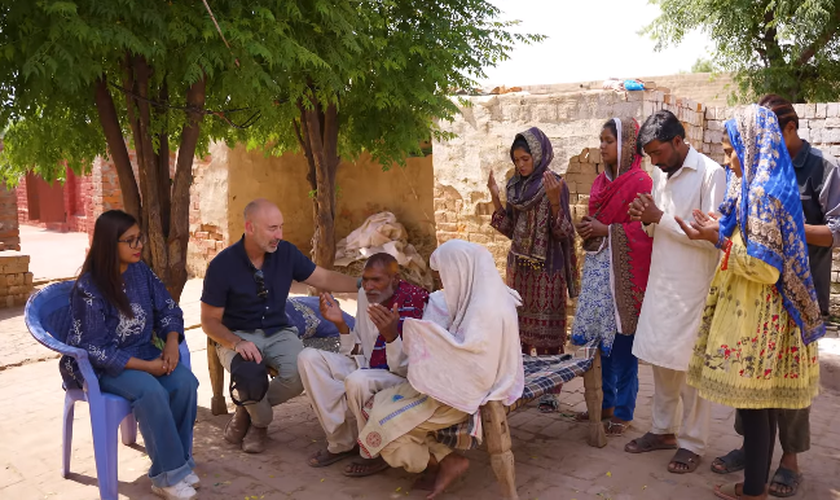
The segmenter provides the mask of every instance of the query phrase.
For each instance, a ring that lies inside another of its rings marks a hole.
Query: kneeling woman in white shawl
[[[465,471],[468,465],[467,459],[452,453],[451,449],[435,441],[434,433],[476,415],[480,406],[489,401],[500,401],[509,406],[521,396],[525,385],[516,308],[522,303],[517,292],[507,287],[499,275],[491,255],[483,246],[460,240],[451,240],[440,246],[431,256],[431,268],[439,271],[444,289],[432,294],[422,320],[406,319],[403,328],[403,349],[408,357],[408,382],[379,392],[366,409],[368,420],[359,438],[362,456],[371,458],[381,455],[388,464],[415,473],[439,466],[433,492],[427,498],[434,498],[454,479]]]

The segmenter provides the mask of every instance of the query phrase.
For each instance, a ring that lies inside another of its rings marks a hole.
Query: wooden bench
[[[509,425],[507,419],[508,410],[499,400],[488,403],[481,407],[481,414],[487,451],[490,456],[491,465],[501,489],[502,498],[506,500],[518,500],[515,479],[515,465],[514,456],[511,450],[512,443]],[[601,448],[607,445],[606,433],[601,418],[602,403],[603,399],[600,350],[596,350],[591,367],[584,375],[585,399],[589,417],[589,433],[587,441],[590,446]]]

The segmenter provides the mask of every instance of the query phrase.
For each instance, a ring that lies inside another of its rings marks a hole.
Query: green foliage
[[[499,11],[486,0],[379,0],[372,2],[313,2],[300,6],[302,17],[314,22],[289,25],[290,36],[312,55],[311,63],[288,73],[275,73],[274,85],[267,85],[259,90],[263,118],[254,129],[238,134],[252,148],[272,144],[274,154],[299,148],[293,124],[300,119],[299,103],[310,109],[313,100],[323,105],[337,102],[339,117],[338,151],[343,158],[354,158],[365,150],[382,164],[402,163],[407,156],[421,154],[421,142],[429,138],[445,139],[450,137],[435,126],[436,120],[450,120],[458,111],[458,102],[451,97],[455,90],[475,88],[477,79],[484,76],[484,69],[505,60],[515,43],[530,43],[542,40],[542,36],[513,33],[516,22],[498,22]]]
[[[457,102],[450,97],[455,90],[473,88],[485,69],[506,59],[514,44],[541,41],[541,36],[513,33],[515,23],[498,21],[499,11],[485,0],[214,0],[210,5],[230,48],[224,44],[201,0],[158,1],[132,0],[0,1],[0,124],[7,124],[4,152],[0,153],[0,175],[12,183],[32,167],[47,179],[62,178],[65,163],[81,174],[95,156],[107,152],[94,100],[93,84],[100,78],[108,80],[125,137],[131,138],[125,102],[126,55],[143,55],[153,69],[148,98],[156,103],[151,125],[153,134],[168,134],[170,146],[177,146],[186,118],[184,107],[186,89],[205,74],[207,79],[206,109],[220,112],[203,120],[198,155],[206,151],[210,140],[244,141],[251,149],[271,144],[274,154],[299,148],[293,126],[300,117],[299,105],[338,103],[340,121],[339,154],[350,159],[367,150],[383,164],[401,163],[408,154],[421,154],[420,141],[448,137],[434,126],[437,119],[449,120],[458,112]],[[246,129],[233,128],[258,113],[256,125]],[[157,94],[165,82],[169,98]]]
[[[153,70],[147,99],[154,101],[151,133],[169,135],[169,144],[177,147],[186,120],[185,93],[190,85],[206,75],[207,83],[206,109],[218,111],[231,110],[233,102],[252,104],[250,95],[264,93],[270,88],[275,95],[282,93],[277,82],[294,69],[325,64],[291,37],[290,26],[308,22],[296,2],[283,0],[267,1],[222,0],[209,3],[231,48],[226,47],[201,0],[158,1],[130,0],[21,1],[3,0],[0,7],[0,123],[7,124],[4,153],[0,154],[0,175],[14,182],[22,172],[33,168],[49,179],[63,176],[63,161],[79,173],[106,149],[94,100],[94,83],[101,78],[107,79],[126,137],[133,137],[128,127],[125,87],[126,55],[142,55]],[[203,121],[198,153],[205,153],[211,138],[227,139],[232,133],[231,123],[245,122],[253,111],[227,112]],[[169,96],[158,93],[165,82]]]
[[[714,64],[711,60],[703,58],[698,58],[692,66],[691,71],[693,73],[711,73],[715,72]]]
[[[835,101],[840,95],[840,0],[650,0],[661,7],[662,14],[644,30],[656,40],[658,48],[680,43],[688,32],[699,29],[708,34],[716,46],[711,57],[717,67],[734,74],[740,88],[739,99],[749,101],[767,92],[779,93],[794,101]]]

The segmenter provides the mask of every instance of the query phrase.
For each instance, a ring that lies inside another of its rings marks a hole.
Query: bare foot
[[[469,459],[453,452],[446,456],[439,464],[439,470],[435,481],[434,490],[427,496],[427,500],[432,500],[442,493],[451,483],[466,472],[469,466]]]
[[[739,500],[767,500],[768,494],[766,488],[764,494],[756,496],[743,494],[743,483],[742,482],[735,484],[734,491],[735,497]],[[720,491],[724,487],[720,486],[715,487],[716,492]],[[723,498],[731,498],[731,494],[724,494]]]
[[[436,479],[439,471],[439,465],[433,465],[435,466],[430,466],[420,474],[413,484],[412,489],[424,491],[434,491]]]

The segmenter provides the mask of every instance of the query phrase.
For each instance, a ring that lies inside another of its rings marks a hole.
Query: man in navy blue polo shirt
[[[201,301],[201,324],[206,334],[216,342],[217,350],[222,365],[230,372],[232,364],[262,363],[277,370],[278,374],[270,383],[267,391],[260,399],[238,406],[223,435],[230,443],[241,444],[243,452],[258,453],[264,451],[268,425],[273,417],[272,407],[300,394],[303,388],[297,369],[297,356],[304,349],[295,328],[290,325],[285,312],[286,301],[293,280],[330,292],[355,292],[359,289],[355,278],[318,267],[292,244],[283,240],[283,216],[277,206],[265,199],[257,199],[248,204],[245,210],[245,233],[241,240],[219,253],[208,266]],[[250,377],[266,373],[250,365],[244,372]],[[247,380],[235,380],[236,384],[244,387],[260,385]]]

